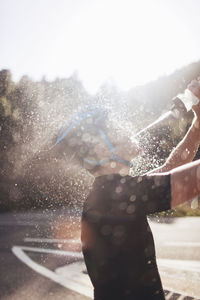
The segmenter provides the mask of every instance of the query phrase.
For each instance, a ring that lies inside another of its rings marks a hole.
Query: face
[[[115,148],[115,152],[114,153],[119,157],[128,161],[130,161],[135,157],[139,155],[141,151],[136,141],[132,140],[129,136],[124,136],[116,135],[116,137],[109,138],[109,140],[114,147]],[[129,174],[129,171],[130,167],[116,161],[110,161],[100,166],[96,172],[92,175],[97,176],[104,175],[114,173],[120,173],[121,175],[125,175]],[[111,153],[111,152],[107,146],[106,143],[101,141],[95,145],[94,149],[95,155],[96,153],[97,160],[101,161],[102,160],[110,157]]]
[[[116,154],[121,157],[129,161],[130,161],[141,153],[141,149],[140,149],[138,144],[136,140],[131,139],[131,137],[122,137],[117,141],[116,148]]]

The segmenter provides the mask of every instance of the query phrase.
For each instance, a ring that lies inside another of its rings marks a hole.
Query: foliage
[[[0,174],[1,178],[0,189],[0,210],[21,209],[66,205],[79,205],[87,194],[92,181],[91,177],[82,169],[70,166],[70,162],[66,160],[63,149],[51,150],[60,130],[68,118],[81,107],[97,103],[103,105],[109,105],[113,111],[120,112],[123,120],[131,123],[133,134],[146,126],[171,107],[172,103],[171,99],[178,93],[183,91],[191,80],[200,74],[200,61],[181,69],[168,76],[164,76],[143,86],[133,88],[127,92],[122,92],[115,86],[109,83],[103,84],[94,97],[87,92],[76,74],[68,78],[58,78],[50,82],[44,78],[40,81],[34,81],[27,76],[23,76],[19,82],[13,82],[10,70],[0,70],[0,134],[1,138],[0,149]],[[185,133],[191,121],[192,114],[188,114],[184,124],[177,123],[176,126],[166,126],[163,130],[153,132],[157,139],[152,143],[150,168],[156,167],[155,161],[162,163],[166,158],[171,150],[175,146]],[[164,142],[160,145],[161,134]],[[188,214],[188,211],[182,213]]]

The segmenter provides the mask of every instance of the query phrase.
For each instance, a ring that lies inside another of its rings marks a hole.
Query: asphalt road
[[[92,292],[91,284],[86,273],[84,264],[80,250],[80,211],[75,215],[73,211],[51,211],[10,214],[0,214],[0,299],[5,300],[25,300],[50,299],[59,300],[63,299],[72,300],[87,300],[91,298]],[[200,218],[181,218],[175,220],[171,223],[150,222],[151,227],[154,235],[159,268],[163,284],[166,290],[166,299],[174,300],[189,299],[200,299]]]

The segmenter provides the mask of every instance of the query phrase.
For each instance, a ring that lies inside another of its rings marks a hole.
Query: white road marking
[[[165,295],[166,300],[169,300],[173,294],[173,292],[170,292],[166,297]]]
[[[70,251],[61,250],[51,249],[46,249],[34,247],[20,246],[15,246],[12,248],[16,247],[20,247],[19,248],[25,251],[35,252],[42,253],[53,254],[58,255],[71,256],[75,258],[82,259],[83,259],[83,257],[82,253],[78,252]]]
[[[58,274],[65,278],[68,278],[70,275],[70,278],[77,282],[89,290],[90,290],[90,294],[93,289],[93,287],[88,275],[83,273],[86,269],[85,263],[82,261],[77,261],[79,262],[72,263],[68,265],[61,267],[58,268],[54,271]]]
[[[29,226],[29,227],[41,225],[45,225],[48,224],[43,221],[30,221],[26,220],[28,221],[14,220],[9,221],[5,220],[1,220],[0,223],[1,226]],[[50,224],[50,222],[47,223]]]
[[[60,239],[44,238],[24,238],[24,242],[29,242],[44,243],[56,243],[60,244],[65,243],[79,243],[81,242],[80,239]]]
[[[161,267],[165,267],[175,269],[188,271],[200,273],[200,261],[189,260],[185,260],[167,259],[157,259],[158,266]]]
[[[182,247],[200,247],[200,242],[168,242],[164,243],[165,246],[169,246]]]
[[[93,289],[90,281],[88,275],[84,275],[83,271],[85,268],[84,262],[79,261],[56,269],[55,272],[52,271],[33,261],[25,252],[26,251],[31,252],[44,253],[56,255],[61,255],[73,257],[79,260],[83,260],[83,256],[81,252],[68,251],[52,249],[46,249],[34,247],[20,246],[13,246],[12,251],[20,260],[32,269],[38,273],[48,278],[65,287],[88,297],[92,299],[93,293]],[[195,272],[200,272],[200,261],[171,260],[173,259],[157,259],[158,265],[160,268],[164,267]],[[170,292],[166,297],[166,299],[170,299],[174,292]]]
[[[65,277],[63,277],[33,261],[24,251],[27,251],[39,252],[37,248],[36,249],[36,251],[34,251],[35,249],[30,247],[17,246],[13,246],[12,248],[12,252],[24,263],[36,272],[46,277],[63,286],[79,293],[90,298],[92,298],[93,293],[92,290],[87,288],[72,278],[71,277],[69,272],[69,276]],[[64,251],[66,252],[72,256],[77,256],[77,253],[71,253],[68,251]],[[44,253],[44,251],[39,251],[43,253]],[[39,249],[42,250],[47,250],[45,249]]]
[[[59,244],[71,242],[69,243],[79,243],[82,241],[79,239],[64,239],[46,238],[24,238],[24,242],[28,242],[45,243],[57,243]],[[166,246],[183,247],[200,247],[200,242],[166,242],[162,244]]]

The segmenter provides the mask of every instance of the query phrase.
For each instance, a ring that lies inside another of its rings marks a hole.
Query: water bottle
[[[177,97],[178,98],[182,101],[185,106],[188,112],[189,111],[191,110],[193,105],[195,105],[199,103],[199,98],[194,95],[189,89],[186,89],[184,93],[178,94]]]

